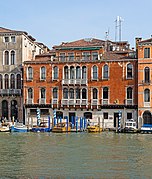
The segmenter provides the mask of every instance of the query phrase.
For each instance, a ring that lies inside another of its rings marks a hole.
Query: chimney
[[[136,49],[136,56],[138,59],[138,46],[139,42],[143,39],[139,37],[137,37],[136,39],[135,37]]]

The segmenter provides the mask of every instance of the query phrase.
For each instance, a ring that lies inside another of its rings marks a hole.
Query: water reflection
[[[152,174],[151,168],[152,166],[151,162],[152,158],[151,152],[152,144],[152,135],[133,134],[117,134],[110,132],[106,132],[98,134],[77,133],[66,134],[44,133],[26,133],[22,134],[16,133],[0,134],[0,176],[7,178],[51,178],[49,177],[56,178],[105,178],[150,178]]]

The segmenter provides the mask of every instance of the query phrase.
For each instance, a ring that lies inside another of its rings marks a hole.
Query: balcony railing
[[[52,104],[58,104],[58,99],[54,99],[56,98],[52,99]]]
[[[33,98],[28,98],[30,99],[26,99],[26,104],[33,104]]]
[[[98,99],[92,99],[91,101],[91,105],[98,105]]]
[[[71,61],[69,62],[74,61],[95,61],[99,60],[99,59],[98,55],[96,55],[90,56],[92,55],[84,56],[86,55],[82,55],[80,56],[60,56],[53,58],[53,61],[67,62]]]
[[[0,89],[0,95],[21,95],[21,89]]]
[[[39,104],[46,104],[46,99],[44,98],[40,98],[39,100]]]
[[[86,85],[87,83],[87,79],[63,79],[62,81],[62,85],[67,85],[71,84],[72,85],[78,85],[76,84],[82,85]]]
[[[73,106],[77,105],[81,105],[79,106],[83,105],[87,105],[88,104],[88,100],[84,99],[64,99],[61,101],[61,105],[65,105],[69,106],[70,105],[75,105]]]
[[[125,102],[126,105],[133,105],[133,99],[126,99]]]
[[[101,101],[103,106],[104,105],[108,105],[109,104],[109,100],[107,99],[103,99]]]

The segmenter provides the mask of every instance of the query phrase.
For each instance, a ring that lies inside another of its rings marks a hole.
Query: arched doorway
[[[8,121],[8,102],[5,100],[3,100],[2,103],[2,117],[6,118]]]
[[[92,119],[92,113],[90,112],[85,112],[84,115],[85,118],[88,119]]]
[[[11,118],[12,120],[13,116],[16,121],[18,118],[18,112],[17,101],[16,100],[12,100],[11,103]]]
[[[145,111],[143,114],[143,124],[152,124],[152,116],[150,111]]]

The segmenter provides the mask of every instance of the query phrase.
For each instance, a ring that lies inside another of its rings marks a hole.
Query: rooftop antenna
[[[109,29],[108,27],[108,31],[105,32],[105,49],[107,52],[108,48],[108,44],[109,34]]]
[[[121,42],[121,31],[122,21],[125,21],[119,16],[118,15],[115,21],[115,41],[117,41],[117,35],[119,36],[119,40],[118,38],[119,42]],[[119,31],[118,32],[118,30],[119,30]]]

